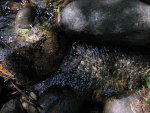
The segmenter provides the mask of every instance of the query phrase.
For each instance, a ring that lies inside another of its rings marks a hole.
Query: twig
[[[19,92],[27,99],[24,100],[31,104],[35,106],[36,107],[41,108],[39,109],[43,109],[39,104],[31,102],[32,98],[31,98],[28,96],[18,87],[11,81],[12,84],[15,89]]]
[[[31,98],[26,95],[23,91],[12,82],[11,83],[15,89],[19,92],[29,100],[31,100]]]

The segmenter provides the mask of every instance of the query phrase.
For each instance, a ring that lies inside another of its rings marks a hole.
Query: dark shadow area
[[[81,106],[81,111],[78,113],[103,113],[104,105],[103,106],[102,102],[94,102],[86,100],[86,102],[85,100]]]

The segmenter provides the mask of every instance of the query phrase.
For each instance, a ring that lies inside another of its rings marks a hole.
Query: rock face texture
[[[64,31],[71,34],[86,34],[95,36],[95,39],[99,39],[101,41],[120,43],[125,43],[133,45],[146,45],[150,43],[150,37],[149,39],[150,31],[150,5],[143,2],[139,0],[87,0],[76,0],[67,5],[62,11],[61,21],[61,25],[62,25]]]
[[[39,38],[39,40],[32,43],[25,45],[26,41],[21,41],[23,39],[19,39],[25,46],[13,48],[13,52],[5,57],[7,63],[8,62],[12,65],[7,67],[14,73],[16,73],[15,76],[20,82],[23,81],[21,82],[27,83],[33,81],[37,81],[43,79],[53,72],[58,68],[60,63],[63,58],[65,51],[65,47],[66,47],[64,39],[60,39],[62,38],[60,34],[58,32],[57,37],[54,32],[45,30],[39,30],[41,31],[37,32],[38,34],[37,38]],[[16,46],[15,42],[13,42],[9,44],[11,47],[15,47]],[[33,36],[35,34],[32,34],[31,37]],[[17,44],[19,43],[16,40]]]
[[[42,92],[43,91],[47,88],[54,85],[69,86],[82,91],[88,92],[94,91],[95,93],[94,98],[99,99],[101,95],[110,95],[120,93],[127,90],[135,89],[139,87],[144,83],[145,83],[145,77],[149,75],[149,72],[146,71],[149,69],[150,64],[149,59],[150,57],[148,53],[144,53],[144,51],[140,50],[136,51],[132,48],[128,49],[127,50],[123,48],[111,47],[102,46],[98,47],[90,45],[84,45],[76,43],[72,45],[72,48],[68,54],[64,59],[60,67],[57,72],[48,79],[36,85],[36,89],[37,89]]]

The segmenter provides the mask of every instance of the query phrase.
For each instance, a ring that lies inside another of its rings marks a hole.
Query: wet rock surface
[[[135,52],[133,48],[126,51],[124,50],[126,49],[121,50],[121,48],[117,48],[113,47],[114,48],[103,46],[97,47],[90,45],[84,45],[76,43],[74,44],[73,44],[72,48],[68,54],[64,59],[60,67],[57,72],[48,79],[35,85],[35,88],[41,92],[42,92],[47,88],[54,85],[69,86],[84,92],[89,92],[94,91],[94,97],[98,100],[100,99],[102,95],[106,95],[107,96],[123,92],[128,90],[135,89],[142,85],[145,81],[145,77],[149,75],[149,72],[145,73],[149,68],[149,54],[143,52],[139,50]]]
[[[34,22],[35,14],[36,16],[35,11],[33,7],[28,7],[30,6],[26,7],[22,9],[17,13],[15,21],[16,25],[20,27],[21,28],[28,28],[32,26]]]
[[[28,100],[23,99],[21,100],[19,92],[16,92],[16,89],[9,85],[11,91],[5,90],[4,93],[8,95],[2,97],[6,98],[12,95],[12,97],[8,98],[9,102],[4,105],[1,111],[6,113],[11,111],[17,113],[17,112],[22,113],[21,103],[18,101],[20,99],[24,110],[29,113],[37,113],[38,109],[42,113],[98,113],[102,113],[103,109],[103,97],[109,97],[117,94],[122,95],[124,92],[140,88],[145,82],[145,77],[149,76],[150,72],[149,70],[150,64],[150,53],[145,49],[128,47],[124,44],[126,48],[107,45],[100,45],[106,41],[115,42],[114,45],[121,42],[133,45],[144,45],[149,44],[149,5],[137,0],[100,0],[102,1],[96,0],[77,0],[72,2],[65,7],[61,14],[60,9],[70,2],[64,2],[69,0],[31,0],[30,2],[34,3],[35,7],[25,6],[16,15],[16,11],[21,7],[19,1],[4,3],[0,8],[0,59],[3,69],[7,70],[13,74],[16,80],[12,80],[23,92],[30,96],[34,96],[36,99],[30,103]],[[111,98],[106,101],[104,113],[117,112],[113,110],[117,110],[120,112],[132,111],[131,106],[128,106],[124,103],[132,104],[134,96],[131,95],[120,99]],[[84,42],[89,42],[94,39],[96,45],[90,44],[86,44],[74,43],[71,47],[72,41],[66,39],[66,35],[70,36],[69,38],[81,39]],[[29,92],[28,89],[30,83],[37,83],[33,86],[39,91],[39,97]],[[61,21],[61,29],[52,29],[53,27],[51,21],[56,22],[57,19]],[[68,46],[70,49],[64,59],[65,52],[68,50]],[[37,82],[49,77],[50,78],[38,83]],[[3,100],[0,104],[4,104],[7,100]],[[33,14],[40,16],[35,19]],[[8,76],[1,70],[0,72],[6,76]],[[115,109],[118,104],[121,106],[117,109]],[[17,100],[9,100],[13,98],[19,99]],[[24,0],[22,4],[28,1]],[[9,84],[9,81],[8,81],[4,84]],[[60,14],[63,18],[59,18]],[[0,94],[1,92],[1,84],[0,86]],[[43,109],[38,106],[39,104]],[[61,31],[63,29],[65,33]],[[37,98],[39,99],[37,103]]]
[[[22,105],[22,106],[27,112],[28,113],[38,113],[38,112],[35,107],[27,102],[23,102]]]
[[[3,68],[9,70],[15,77],[19,83],[21,83],[25,84],[41,80],[47,77],[51,73],[55,71],[59,66],[59,65],[63,58],[66,50],[66,46],[65,44],[67,43],[64,37],[62,37],[61,32],[57,33],[51,29],[52,30],[48,30],[36,29],[34,34],[32,30],[27,30],[27,32],[21,31],[20,35],[17,36],[15,35],[11,37],[8,37],[8,39],[5,38],[1,40],[0,57]]]
[[[22,108],[21,103],[15,99],[13,99],[11,100],[5,104],[4,105],[1,110],[0,113],[25,113]]]
[[[9,66],[9,70],[12,70],[13,73],[16,73],[15,76],[19,81],[27,84],[28,83],[33,82],[41,80],[48,76],[49,76],[49,74],[55,71],[58,67],[65,53],[65,47],[66,49],[65,42],[66,44],[65,39],[59,40],[62,38],[60,34],[58,33],[57,35],[51,31],[43,30],[42,32],[42,29],[40,33],[39,31],[39,37],[40,37],[39,41],[34,42],[26,45],[22,47],[14,49],[13,53],[7,56],[6,59],[7,62],[11,63],[11,66]],[[10,43],[11,46],[13,46],[13,43]],[[14,45],[16,46],[15,43]],[[24,41],[23,43],[25,43]]]
[[[35,12],[35,8],[34,8],[29,5],[26,6],[24,6],[16,15],[16,12],[12,12],[6,13],[7,14],[1,19],[0,23],[0,27],[3,29],[0,29],[0,42],[4,47],[2,52],[1,50],[1,54],[8,53],[7,55],[3,56],[2,63],[3,67],[5,67],[4,69],[10,70],[11,73],[15,74],[15,79],[16,77],[20,84],[20,82],[21,82],[25,84],[38,81],[43,79],[47,77],[51,73],[55,71],[58,67],[61,61],[62,60],[66,50],[66,42],[64,34],[58,29],[56,30],[50,28],[52,28],[51,23],[47,20],[42,20],[38,23],[35,26],[31,26],[31,24],[33,25],[35,16],[37,12]],[[38,9],[39,13],[43,14],[43,18],[45,18],[44,12],[42,9]],[[4,7],[8,8],[9,2],[7,3],[3,3],[3,7]],[[12,5],[15,5],[19,2],[13,2],[14,4]],[[7,12],[8,11],[3,8],[5,12]],[[7,63],[8,66],[3,65]],[[30,26],[30,30],[28,27]],[[12,65],[8,65],[9,63]]]
[[[82,39],[80,36],[84,34],[88,35],[92,35],[96,37],[91,39],[89,37],[85,38],[85,40],[89,40],[97,39],[104,42],[111,42],[117,44],[125,44],[123,43],[134,45],[148,45],[150,42],[149,36],[150,24],[149,18],[150,16],[150,5],[139,0],[112,0],[114,1],[106,0],[101,0],[103,1],[97,0],[77,0],[72,2],[65,7],[62,12],[61,23],[63,30],[69,34],[72,39],[72,36],[76,34],[78,36],[73,38],[75,38],[80,37],[79,40]]]

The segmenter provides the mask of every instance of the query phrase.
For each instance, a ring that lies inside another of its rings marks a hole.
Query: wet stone
[[[4,51],[0,51],[0,57],[4,57],[2,58],[2,62],[4,65],[4,59],[8,64],[8,62],[12,65],[8,65],[8,67],[9,71],[13,74],[20,84],[20,82],[21,82],[25,84],[33,82],[39,81],[45,78],[55,71],[59,67],[61,60],[62,60],[66,50],[66,40],[64,34],[58,29],[51,29],[51,26],[47,28],[47,27],[43,26],[43,22],[35,25],[30,28],[26,28],[26,24],[23,23],[25,22],[29,23],[28,22],[33,25],[34,11],[33,7],[25,7],[19,11],[16,17],[16,20],[12,17],[11,13],[5,14],[7,15],[1,18],[0,19],[0,43],[5,46],[4,47]],[[9,54],[4,55],[6,48],[10,50]],[[25,25],[25,28],[20,28],[20,26]],[[19,27],[14,24],[19,24]],[[48,23],[47,20],[46,23]]]
[[[30,98],[32,98],[35,102],[37,99],[37,95],[33,92],[30,93]]]
[[[37,38],[40,38],[36,41],[29,41],[30,43],[25,44],[26,41],[22,41],[21,36],[17,44],[20,43],[24,44],[20,47],[16,47],[16,41],[12,42],[9,44],[11,48],[15,47],[13,53],[12,53],[6,57],[6,61],[10,63],[11,63],[11,65],[7,67],[13,72],[11,73],[15,73],[15,76],[19,82],[27,84],[28,83],[39,81],[47,77],[59,67],[61,60],[62,60],[66,50],[66,45],[65,37],[58,33],[56,35],[53,30],[39,30],[39,33],[37,30]],[[34,38],[34,34],[29,35],[33,38]],[[35,40],[36,38],[36,32],[35,34]]]
[[[52,106],[54,106],[57,102],[58,104],[59,98],[60,100],[61,92],[60,94],[61,91],[56,89],[54,90],[49,90],[48,92],[48,90],[41,95],[38,101],[38,104],[44,109],[39,109],[42,113],[42,111],[45,112],[50,108],[52,108]]]
[[[136,52],[137,48],[134,49],[120,48],[113,46],[98,46],[100,47],[89,45],[84,45],[76,43],[74,43],[70,51],[66,56],[60,66],[60,67],[57,72],[56,72],[50,77],[44,81],[41,82],[35,85],[35,88],[41,92],[41,93],[49,87],[52,86],[56,85],[65,86],[69,86],[82,92],[93,92],[93,97],[98,101],[99,101],[102,95],[107,96],[109,96],[133,89],[137,89],[142,86],[145,82],[145,79],[149,72],[145,74],[146,70],[149,70],[150,60],[149,62],[149,57],[150,57],[148,53],[144,53],[145,49],[144,51],[139,49]]]
[[[26,102],[22,102],[22,106],[27,112],[28,113],[38,113],[38,112],[34,106],[29,103],[25,101]]]
[[[32,26],[34,22],[34,19],[36,14],[34,13],[36,13],[33,7],[28,7],[30,6],[26,7],[22,9],[17,13],[15,21],[16,25],[20,27],[21,28],[28,28]]]
[[[6,4],[7,9],[6,7],[6,9],[10,11],[17,11],[21,9],[22,5],[20,3],[8,1]]]

